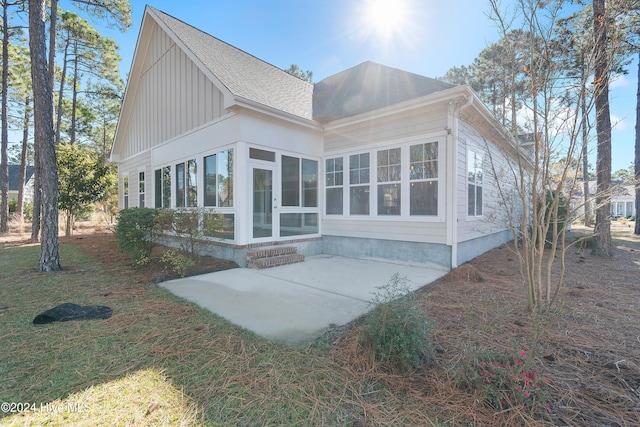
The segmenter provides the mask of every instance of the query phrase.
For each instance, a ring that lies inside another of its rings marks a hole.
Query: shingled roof
[[[8,165],[9,175],[9,191],[18,191],[20,170],[20,165]],[[26,178],[25,182],[28,182],[34,172],[34,166],[27,166],[26,171]]]
[[[313,85],[177,19],[154,8],[147,6],[150,13],[178,40],[206,67],[233,96],[255,102],[289,114],[323,123],[378,109],[454,87],[454,85],[369,61],[329,77]]]
[[[152,7],[147,6],[152,14],[177,38],[181,41],[184,45],[234,96],[242,98],[291,114],[308,119],[312,119],[312,107],[313,85],[216,38]]]
[[[334,120],[374,110],[441,91],[456,86],[451,84],[376,63],[368,61],[349,69],[324,79],[315,85],[313,100],[313,119],[324,123]]]

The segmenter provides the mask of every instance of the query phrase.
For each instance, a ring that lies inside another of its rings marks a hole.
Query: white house
[[[205,207],[224,217],[224,225],[210,237],[211,251],[245,266],[247,252],[281,253],[270,248],[290,247],[304,255],[323,253],[452,268],[512,238],[505,223],[490,221],[498,207],[495,176],[508,181],[509,174],[488,164],[516,152],[513,141],[469,87],[457,86],[371,62],[363,63],[312,85],[154,8],[146,7],[142,23],[111,156],[119,167],[119,208],[139,206],[165,208]]]

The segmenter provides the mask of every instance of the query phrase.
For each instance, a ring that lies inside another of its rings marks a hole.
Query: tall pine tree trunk
[[[0,234],[8,232],[8,217],[9,213],[8,206],[9,180],[8,165],[8,113],[7,109],[8,105],[8,76],[9,62],[8,51],[9,39],[8,16],[8,6],[6,1],[3,5],[3,25],[2,58],[2,84],[1,129],[0,156],[0,217]]]
[[[584,217],[584,224],[587,228],[591,226],[591,207],[590,194],[589,177],[588,140],[588,135],[589,131],[588,126],[588,114],[586,102],[586,86],[584,52],[581,56],[581,61],[582,65],[581,70],[581,90],[583,94],[581,97],[581,117],[582,139],[582,150],[581,154],[582,160],[583,189]]]
[[[21,155],[20,172],[18,194],[18,200],[16,212],[16,216],[21,224],[24,220],[24,191],[26,180],[27,157],[28,147],[29,126],[30,104],[30,99],[28,95],[25,98],[23,126],[23,135],[21,151]]]
[[[595,199],[596,203],[596,219],[592,254],[599,256],[612,256],[610,202],[611,204],[611,126],[609,102],[609,68],[607,34],[607,21],[605,5],[605,0],[593,0],[593,16],[594,50],[595,74],[594,72],[597,143],[597,159],[596,166],[597,188]]]
[[[40,260],[40,271],[60,271],[58,231],[58,181],[53,122],[52,82],[49,77],[48,72],[46,50],[45,23],[46,13],[46,0],[29,0],[29,41],[34,100],[34,132],[35,148],[38,154],[42,203],[42,226]]]
[[[636,116],[635,139],[635,211],[635,228],[634,233],[640,236],[640,52],[638,58],[638,76],[637,97]]]

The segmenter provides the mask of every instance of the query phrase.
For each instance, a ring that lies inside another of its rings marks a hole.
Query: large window
[[[138,186],[139,192],[139,198],[138,205],[141,209],[145,207],[145,171],[140,171],[139,174]]]
[[[468,216],[482,216],[483,188],[483,158],[482,154],[469,150],[468,151],[467,160],[468,182]]]
[[[410,146],[410,215],[415,216],[436,216],[438,212],[438,142],[430,142]]]
[[[175,177],[176,187],[176,207],[185,207],[185,164],[181,163],[176,165],[175,171],[176,179]]]
[[[171,208],[171,166],[167,166],[160,169],[155,170],[155,208]]]
[[[204,157],[204,206],[233,207],[233,149],[229,149],[216,154]]]
[[[197,161],[193,159],[183,163],[176,164],[176,207],[197,207]]]
[[[378,215],[400,215],[401,211],[401,148],[394,148],[392,149],[378,151],[377,156],[377,178],[378,186],[377,197],[378,195],[377,207]]]
[[[299,206],[300,196],[300,159],[282,155],[282,206]]]
[[[326,213],[329,215],[343,215],[343,186],[344,182],[343,175],[343,158],[326,159]]]
[[[370,189],[369,185],[370,179],[370,170],[369,153],[361,153],[363,154],[351,155],[349,161],[350,195],[350,215],[369,215],[369,201]]]
[[[229,149],[218,153],[218,207],[233,207],[233,192],[234,188],[233,183],[234,161],[234,154],[233,149]]]
[[[289,207],[318,207],[318,162],[313,160],[298,158],[282,155],[282,206]]]

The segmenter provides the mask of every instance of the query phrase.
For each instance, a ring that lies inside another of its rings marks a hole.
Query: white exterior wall
[[[451,152],[447,145],[448,139],[446,129],[448,122],[446,109],[440,108],[408,114],[404,113],[394,117],[369,121],[365,123],[341,128],[327,132],[325,138],[325,159],[344,157],[344,196],[343,215],[326,215],[323,206],[322,217],[322,235],[428,243],[447,244],[447,233],[445,224],[447,220],[447,159]],[[438,179],[438,216],[409,216],[409,186],[407,174],[409,159],[409,146],[416,143],[437,141],[439,146],[438,161],[439,174]],[[377,205],[376,150],[402,147],[403,186],[401,196],[402,207],[400,216],[380,216],[376,214]],[[372,195],[370,201],[370,215],[349,215],[348,193],[349,155],[370,152],[370,186]],[[322,199],[325,199],[326,190],[323,184],[322,189]],[[322,169],[324,182],[325,165],[323,161]]]
[[[120,140],[117,146],[122,147],[119,156],[120,160],[127,159],[192,129],[202,125],[222,116],[225,112],[223,108],[223,95],[174,42],[154,23],[146,50],[139,80],[129,87],[127,95],[134,97],[131,108],[127,115],[120,119],[125,129],[119,129]]]
[[[504,212],[505,206],[496,184],[496,173],[504,189],[514,186],[511,170],[514,165],[506,160],[505,154],[499,150],[495,144],[484,137],[468,123],[459,121],[457,186],[456,190],[457,196],[458,234],[457,242],[464,242],[508,229],[508,222]],[[483,155],[483,181],[482,185],[483,199],[482,209],[484,213],[480,216],[468,216],[468,185],[467,156],[468,150],[472,150]]]

